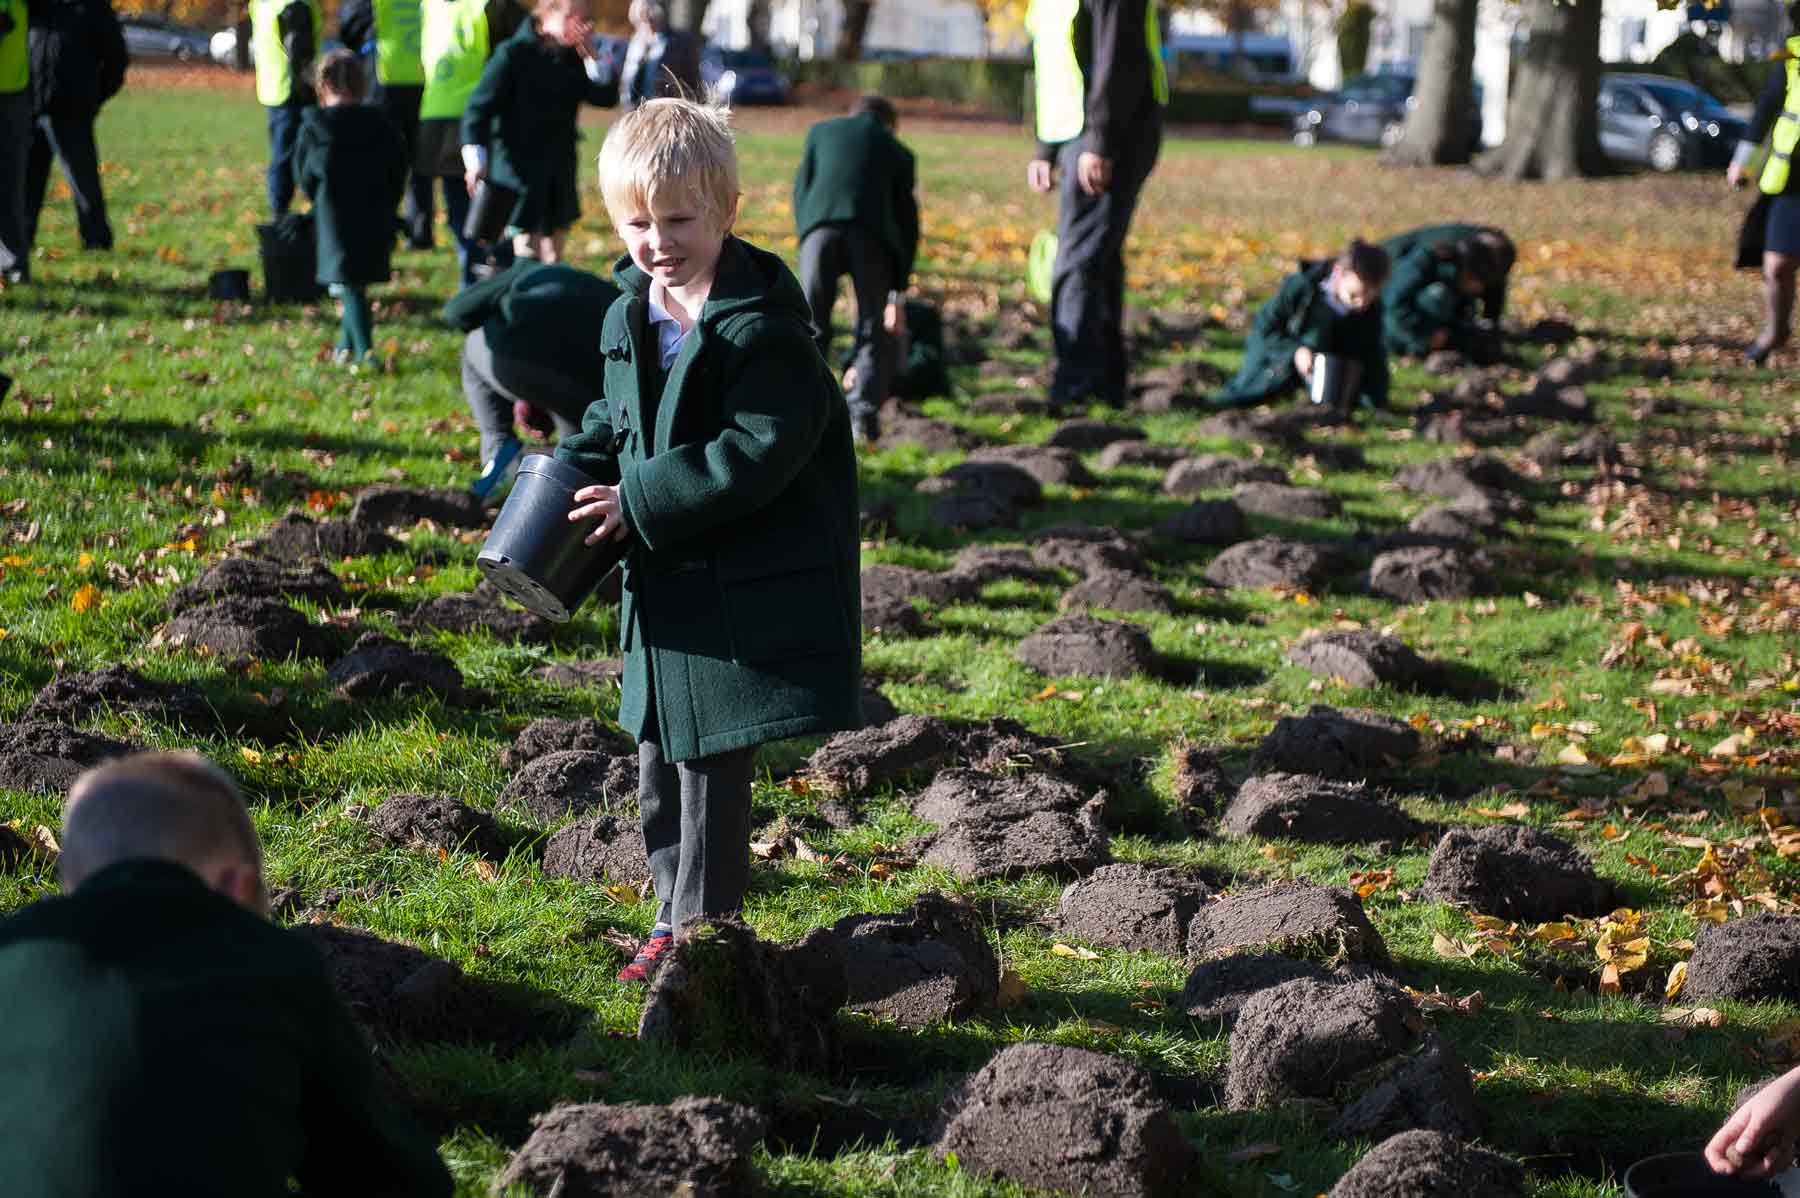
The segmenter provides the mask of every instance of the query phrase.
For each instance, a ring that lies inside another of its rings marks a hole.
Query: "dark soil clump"
[[[1357,1074],[1409,1049],[1418,1037],[1413,1028],[1413,1004],[1396,985],[1370,978],[1339,982],[1299,978],[1259,992],[1243,1004],[1231,1035],[1225,1102],[1231,1109],[1250,1110],[1307,1098],[1329,1100]]]
[[[1166,473],[1162,486],[1165,493],[1177,496],[1197,495],[1205,491],[1229,489],[1245,483],[1283,484],[1287,482],[1286,472],[1277,466],[1219,454],[1208,454],[1176,462]]]
[[[1028,549],[1016,546],[971,545],[958,554],[948,575],[971,588],[971,595],[990,583],[1006,580],[1014,580],[1031,583],[1041,583],[1054,580],[1052,572],[1036,563]]]
[[[1395,477],[1394,482],[1403,489],[1418,494],[1454,496],[1481,489],[1518,490],[1522,483],[1521,478],[1497,458],[1483,454],[1466,457],[1437,458],[1405,467]]]
[[[1398,844],[1415,838],[1425,827],[1396,806],[1373,797],[1362,783],[1331,780],[1317,776],[1276,772],[1254,777],[1243,783],[1221,820],[1224,829],[1235,834],[1285,838],[1303,842],[1337,844],[1374,843]]]
[[[349,654],[333,665],[327,673],[327,679],[340,698],[363,700],[381,698],[399,694],[433,694],[450,703],[464,703],[470,698],[461,674],[450,658],[435,652],[417,650],[400,641],[370,632],[359,638]]]
[[[281,661],[293,658],[319,659],[331,655],[338,646],[333,632],[312,622],[298,610],[277,599],[229,597],[184,610],[160,629],[151,643],[229,660]]]
[[[1272,951],[1333,964],[1355,961],[1383,965],[1389,960],[1385,945],[1354,893],[1338,888],[1291,882],[1234,894],[1204,907],[1191,923],[1187,947],[1189,957],[1199,962],[1245,948]]]
[[[1233,500],[1197,500],[1158,526],[1157,533],[1166,538],[1187,544],[1210,545],[1234,545],[1248,536],[1248,526],[1242,509]]]
[[[1181,741],[1174,747],[1175,771],[1173,786],[1179,817],[1191,835],[1205,835],[1212,820],[1229,802],[1237,787],[1224,772],[1216,751],[1197,744]]]
[[[1046,440],[1048,446],[1083,452],[1098,450],[1118,442],[1147,440],[1147,434],[1140,428],[1093,420],[1071,420],[1060,424]]]
[[[1147,633],[1136,625],[1103,620],[1091,616],[1073,615],[1056,618],[1026,637],[1015,650],[1017,658],[1035,671],[1050,677],[1072,675],[1118,678],[1155,672],[1158,660]]]
[[[1173,1198],[1191,1193],[1187,1180],[1198,1159],[1146,1071],[1121,1059],[1081,1049],[1041,1043],[1023,1043],[1005,1048],[946,1101],[942,1132],[933,1151],[940,1160],[954,1153],[962,1169],[981,1176],[1001,1177],[1029,1187],[1118,1198]]]
[[[943,720],[921,715],[907,715],[880,726],[836,734],[808,758],[807,775],[814,781],[835,793],[861,793],[903,779],[910,774],[934,769],[948,760],[955,747]]]
[[[1465,598],[1490,591],[1493,587],[1486,559],[1454,548],[1423,545],[1392,549],[1378,555],[1370,566],[1368,588],[1372,594],[1399,602],[1412,603],[1433,600]]]
[[[1190,921],[1212,892],[1210,888],[1171,869],[1153,870],[1139,864],[1109,864],[1064,889],[1058,908],[1058,926],[1065,933],[1099,945],[1132,950],[1147,949],[1178,958],[1185,952]]]
[[[400,541],[368,524],[350,521],[316,521],[300,513],[291,513],[270,525],[252,548],[261,555],[275,560],[304,565],[321,561],[401,552],[404,548]]]
[[[406,846],[420,846],[452,852],[465,849],[491,861],[503,861],[512,847],[512,838],[503,832],[492,816],[445,795],[397,794],[385,800],[370,816],[370,825],[389,843]]]
[[[1800,918],[1763,912],[1717,925],[1702,925],[1690,960],[1683,1000],[1731,999],[1743,1002],[1800,1001]]]
[[[976,588],[967,577],[951,573],[942,573],[891,564],[875,564],[861,570],[861,593],[865,608],[871,599],[908,601],[920,598],[935,605],[951,604],[968,597]]]
[[[639,781],[638,756],[609,756],[602,752],[583,750],[560,750],[533,759],[508,783],[500,798],[500,805],[525,809],[542,822],[553,822],[570,815],[621,811],[635,802]]]
[[[106,712],[137,715],[204,735],[218,729],[218,720],[200,690],[186,684],[158,682],[147,678],[123,664],[113,664],[94,671],[59,676],[43,688],[19,717],[21,722],[48,722],[74,725]]]
[[[347,593],[335,574],[323,566],[313,563],[288,567],[276,562],[244,557],[230,557],[213,563],[193,582],[176,590],[169,598],[169,610],[177,612],[229,597],[305,601],[328,607],[340,607],[348,602]]]
[[[1342,1140],[1366,1139],[1376,1141],[1406,1130],[1425,1129],[1471,1140],[1481,1136],[1484,1122],[1476,1100],[1471,1072],[1455,1049],[1436,1034],[1428,1034],[1419,1052],[1393,1064],[1387,1073],[1340,1113],[1327,1134]]]
[[[561,1105],[533,1119],[533,1132],[494,1182],[496,1194],[518,1184],[545,1198],[629,1198],[679,1195],[683,1198],[736,1198],[759,1190],[752,1153],[765,1128],[765,1117],[751,1108],[713,1097],[680,1097],[667,1106],[584,1104]]]
[[[125,756],[137,751],[139,747],[104,735],[78,730],[59,723],[32,721],[0,725],[0,787],[32,793],[57,794],[65,793],[82,771],[110,759]]]
[[[1059,611],[1076,612],[1098,609],[1118,611],[1147,611],[1168,614],[1176,610],[1174,595],[1163,584],[1141,575],[1121,571],[1107,570],[1090,574],[1082,582],[1065,592],[1058,605]]]
[[[1042,485],[1030,472],[1010,462],[966,460],[921,483],[920,490],[930,493],[958,494],[962,495],[977,494],[991,497],[1010,510],[1039,506],[1043,503]]]
[[[1573,844],[1551,834],[1520,826],[1493,826],[1472,829],[1456,828],[1446,832],[1433,851],[1424,888],[1428,899],[1465,905],[1481,913],[1509,919],[1538,922],[1558,920],[1566,916],[1598,916],[1616,907],[1614,887],[1597,876],[1591,863]]]
[[[890,639],[923,636],[926,632],[926,620],[922,613],[906,600],[865,594],[861,595],[861,622],[865,633]]]
[[[975,910],[965,903],[934,893],[923,894],[908,911],[893,915],[855,915],[839,920],[832,929],[843,942],[849,985],[848,1008],[917,1027],[967,1018],[994,1004],[1001,970]]]
[[[1314,488],[1298,487],[1269,482],[1248,482],[1237,485],[1232,497],[1241,509],[1248,513],[1288,519],[1324,519],[1340,515],[1343,501],[1330,492]]]
[[[971,462],[1000,462],[1022,469],[1034,477],[1040,484],[1085,487],[1095,486],[1098,480],[1086,469],[1075,449],[1045,445],[1012,444],[979,449],[972,452],[967,460]]]
[[[618,728],[592,717],[561,718],[544,717],[533,721],[521,731],[511,746],[502,752],[501,763],[507,769],[517,771],[538,758],[557,751],[578,750],[603,753],[612,756],[636,755],[637,746],[630,736]]]
[[[364,490],[358,495],[349,517],[351,522],[382,529],[409,528],[423,519],[441,526],[460,529],[478,529],[486,527],[491,514],[469,490],[454,488],[416,489],[389,485],[375,485]]]
[[[1202,962],[1190,973],[1179,1001],[1180,1006],[1190,1017],[1205,1021],[1219,1021],[1227,1028],[1234,1024],[1243,1005],[1256,994],[1297,978],[1306,978],[1321,982],[1332,980],[1335,975],[1316,963],[1276,953],[1246,952]]]
[[[898,718],[899,712],[892,702],[876,687],[865,681],[861,694],[861,708],[864,728],[878,726],[892,721]]]
[[[747,925],[728,921],[707,921],[685,925],[654,977],[640,1017],[638,1035],[641,1041],[665,1043],[706,1057],[752,1059],[778,1069],[819,1073],[830,1071],[837,1057],[836,1014],[848,998],[846,955],[840,938],[829,929],[817,928],[790,946],[763,943]]]
[[[1135,440],[1114,442],[1101,451],[1096,460],[1101,469],[1110,471],[1125,467],[1144,467],[1166,469],[1187,458],[1189,453],[1180,447],[1154,444],[1147,441]]]
[[[1346,1173],[1329,1192],[1328,1198],[1445,1198],[1448,1194],[1464,1198],[1524,1198],[1526,1186],[1525,1170],[1513,1160],[1436,1131],[1416,1130],[1397,1134],[1379,1144]]]
[[[1289,661],[1324,679],[1341,678],[1352,687],[1367,688],[1382,685],[1407,688],[1429,685],[1436,675],[1434,668],[1396,637],[1370,631],[1336,630],[1305,638],[1291,647],[1286,656]]]
[[[1104,824],[1105,800],[1100,797],[1087,798],[1075,785],[1040,773],[1000,777],[955,768],[944,772],[914,801],[913,812],[918,818],[940,825],[940,832],[924,839],[922,861],[948,869],[964,880],[1013,878],[1036,870],[1070,878],[1090,873],[1109,859],[1109,843]]]
[[[1332,778],[1355,779],[1402,764],[1418,753],[1421,743],[1418,732],[1405,722],[1371,709],[1338,709],[1316,704],[1303,717],[1283,716],[1258,747],[1255,759],[1259,768],[1297,773],[1313,773]]]
[[[1303,590],[1318,590],[1332,573],[1332,555],[1320,546],[1276,537],[1264,537],[1234,545],[1220,553],[1207,567],[1205,575],[1208,581],[1219,587],[1252,589],[1279,587]]]
[[[1032,560],[1041,567],[1067,569],[1084,576],[1106,570],[1143,574],[1148,569],[1139,546],[1111,529],[1070,523],[1042,530],[1036,536],[1032,552]]]
[[[641,826],[636,817],[604,815],[568,826],[551,835],[544,847],[543,870],[546,876],[593,882],[612,882],[638,886],[651,878]]]
[[[420,604],[398,622],[403,629],[413,632],[432,630],[464,635],[484,631],[498,641],[526,644],[542,643],[549,640],[554,626],[551,621],[526,610],[507,604],[497,590],[483,583],[472,592],[438,595]]]

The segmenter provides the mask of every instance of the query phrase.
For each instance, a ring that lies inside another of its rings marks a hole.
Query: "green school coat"
[[[893,265],[900,291],[909,285],[919,242],[919,217],[915,193],[915,156],[871,113],[820,121],[809,129],[794,186],[793,205],[798,235],[802,240],[816,227],[828,224],[854,224],[872,234],[885,249]]]
[[[122,1195],[180,1195],[184,1198],[285,1198],[291,1176],[307,1195],[381,1194],[386,1198],[449,1198],[453,1182],[433,1147],[400,1109],[377,1090],[370,1053],[335,992],[320,956],[297,937],[238,908],[181,865],[142,859],[104,868],[72,895],[35,902],[0,923],[0,993],[5,995],[0,1044],[7,1082],[0,1090],[0,1192],[11,1198],[117,1198]]]
[[[857,480],[846,405],[812,338],[809,312],[797,280],[777,256],[728,236],[709,300],[663,381],[647,315],[650,278],[624,257],[614,274],[625,295],[608,310],[600,339],[606,361],[604,396],[585,413],[581,432],[563,441],[556,454],[601,482],[620,485],[635,544],[625,566],[620,621],[625,662],[620,724],[640,740],[654,739],[670,761],[690,760],[793,736],[854,728],[860,721],[860,620]]]
[[[298,187],[314,202],[318,281],[324,283],[368,284],[388,281],[394,233],[394,213],[408,174],[409,164],[405,145],[398,130],[378,108],[357,103],[305,109],[292,160]]]
[[[1440,329],[1449,335],[1444,348],[1462,350],[1473,336],[1478,297],[1465,296],[1457,287],[1460,265],[1437,246],[1419,245],[1397,260],[1384,291],[1384,334],[1390,351],[1420,357],[1432,352],[1432,338]]]
[[[459,291],[446,304],[441,315],[446,323],[469,332],[481,327],[490,350],[497,356],[534,362],[591,385],[594,394],[600,393],[604,363],[598,335],[605,312],[621,293],[613,284],[593,274],[570,266],[545,264],[521,258],[510,267]]]
[[[1259,309],[1246,344],[1245,361],[1227,387],[1206,400],[1214,407],[1245,407],[1267,402],[1303,383],[1292,359],[1302,345],[1318,352],[1337,353],[1355,358],[1363,364],[1359,399],[1372,406],[1386,406],[1389,388],[1389,370],[1382,332],[1384,298],[1363,312],[1339,316],[1326,302],[1319,288],[1332,271],[1329,260],[1287,277],[1274,297]]]
[[[1434,247],[1456,243],[1484,233],[1501,233],[1497,228],[1471,224],[1451,223],[1419,227],[1391,237],[1381,242],[1382,248],[1386,250],[1392,262],[1396,263],[1413,249],[1420,247]]]

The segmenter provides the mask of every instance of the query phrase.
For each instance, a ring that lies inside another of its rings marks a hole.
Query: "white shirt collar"
[[[691,330],[683,330],[676,318],[663,307],[658,298],[664,294],[660,283],[653,283],[648,296],[648,319],[657,336],[660,366],[666,372],[679,354],[686,337]]]
[[[1349,312],[1348,306],[1339,297],[1330,284],[1330,276],[1320,283],[1320,290],[1326,302],[1333,312],[1341,317]]]

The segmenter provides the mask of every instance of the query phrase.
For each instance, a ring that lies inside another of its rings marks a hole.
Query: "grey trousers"
[[[800,280],[810,306],[818,349],[836,371],[836,362],[831,359],[832,319],[840,279],[849,274],[856,303],[854,355],[857,383],[846,399],[851,411],[877,411],[887,397],[896,366],[895,338],[884,329],[883,316],[889,293],[897,287],[893,265],[875,238],[860,227],[849,225],[823,225],[809,232],[800,247]]]
[[[480,434],[481,462],[487,463],[505,440],[514,435],[513,403],[523,401],[551,415],[560,439],[579,431],[581,416],[596,394],[586,385],[560,371],[533,360],[494,354],[489,347],[483,329],[477,328],[466,336],[462,354],[462,377],[465,396]]]
[[[28,271],[29,244],[27,231],[26,186],[29,159],[35,133],[32,94],[27,90],[19,93],[0,95],[0,273]]]
[[[678,929],[693,918],[735,914],[740,910],[749,881],[749,847],[754,748],[676,763],[665,761],[659,745],[647,740],[639,745],[641,823],[652,877],[659,903],[657,923]]]

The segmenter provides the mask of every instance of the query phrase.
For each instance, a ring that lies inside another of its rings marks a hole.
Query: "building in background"
[[[986,57],[992,48],[981,8],[967,0],[882,0],[874,5],[864,41],[864,57]],[[845,21],[841,0],[769,0],[770,40],[778,52],[804,59],[833,57]],[[748,13],[751,0],[711,0],[703,26],[708,38],[730,49],[749,44]]]

